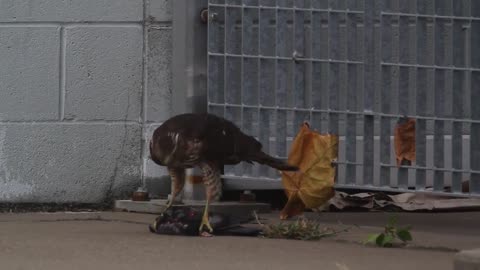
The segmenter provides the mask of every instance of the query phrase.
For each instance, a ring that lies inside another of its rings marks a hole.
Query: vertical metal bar
[[[262,143],[264,151],[273,154],[270,141],[271,134],[274,129],[273,124],[275,123],[274,118],[274,111],[267,109],[263,109],[262,106],[274,106],[276,102],[275,89],[277,84],[276,79],[276,60],[259,59],[260,66],[259,79],[259,124],[258,131],[261,144]],[[277,51],[276,38],[276,26],[277,14],[276,10],[268,9],[259,9],[259,55],[275,56]],[[260,175],[264,177],[268,177],[272,171],[266,166],[260,166]],[[275,0],[262,0],[261,4],[269,6],[275,6]],[[272,18],[274,18],[274,24],[269,23]]]
[[[434,15],[435,13],[435,1],[427,1],[423,2],[418,2],[423,4],[424,14],[433,15],[426,18],[426,32],[425,37],[427,50],[426,50],[424,59],[426,62],[425,64],[429,66],[435,66],[435,31],[436,31]],[[427,116],[435,116],[434,106],[435,108],[435,68],[428,68],[426,71],[426,82],[427,80],[426,89],[426,104],[427,102],[426,111]],[[427,149],[426,163],[428,167],[433,167],[434,163],[433,146]],[[434,171],[427,171],[426,176],[427,180],[426,185],[431,186],[434,180]],[[434,134],[434,130],[432,130],[432,126],[434,126],[433,121],[427,120],[427,134]]]
[[[236,23],[242,21],[242,8],[227,7],[226,20],[226,54],[242,54],[242,37],[243,33],[241,24],[239,25]],[[226,82],[227,83],[226,92],[226,104],[241,104],[242,92],[241,82],[242,62],[242,58],[226,56],[227,79]],[[240,119],[240,110],[227,107],[227,116],[230,116],[229,120],[232,120],[241,126]]]
[[[470,15],[470,1],[472,0],[461,0],[457,1],[453,0],[453,15],[459,17],[469,17]],[[467,21],[463,21],[466,23],[467,23]]]
[[[427,72],[427,82],[428,80],[427,89],[427,115],[432,118],[436,116],[435,108],[436,82],[436,68],[430,68]],[[435,120],[427,120],[427,167],[435,168],[435,133],[436,135],[435,126]],[[426,182],[428,188],[433,188],[436,175],[434,170],[427,170],[427,184]],[[429,26],[429,30],[431,35],[428,41],[430,47],[433,51],[435,44],[434,40],[435,24],[433,21]],[[435,55],[434,51],[430,53],[433,55],[429,62],[434,65],[435,60]],[[434,21],[433,17],[431,20]]]
[[[258,80],[258,60],[251,58],[243,58],[242,72],[243,76],[242,81],[243,85],[242,90],[242,104],[258,106],[258,98],[257,94]],[[258,9],[247,8],[243,8],[242,25],[243,30],[242,41],[242,48],[243,54],[258,55],[259,51],[258,44],[258,28],[254,28],[254,21],[258,21]],[[258,121],[255,117],[257,109],[243,108],[242,120],[243,130],[246,133],[250,135],[255,135],[254,126]],[[252,175],[254,171],[252,165],[244,163],[243,170],[244,174],[248,175]],[[250,1],[245,0],[247,4],[255,4]]]
[[[329,70],[328,74],[329,78],[328,83],[328,109],[330,110],[339,111],[339,100],[338,96],[340,92],[340,63],[329,63]],[[340,36],[339,33],[339,14],[332,12],[328,12],[328,25],[329,33],[328,37],[329,41],[329,59],[337,60],[340,58],[339,45]],[[337,112],[328,113],[328,133],[333,134],[340,136],[339,127],[339,116]],[[340,164],[337,168],[338,183],[345,183],[345,179],[342,177],[345,166]],[[342,162],[343,157],[341,151],[337,159]],[[329,8],[332,8],[333,2],[329,2]]]
[[[464,90],[466,83],[466,79],[465,72],[461,71],[454,71],[453,76],[453,97],[452,116],[457,119],[462,119],[463,115],[463,106]],[[463,132],[463,122],[454,122],[452,129],[452,168],[456,170],[464,169],[462,163],[463,158],[463,142],[462,138]],[[452,172],[452,192],[462,192],[462,173],[458,172]]]
[[[356,128],[357,115],[348,114],[346,121],[346,161],[347,161],[345,178],[347,184],[356,184],[356,174],[357,166],[353,164],[356,163],[357,148],[356,139],[357,135]],[[356,14],[349,14],[346,16],[347,24],[347,48],[348,52],[346,60],[359,61],[358,52],[357,27],[357,21],[358,19]],[[349,64],[347,72],[348,76],[347,81],[347,111],[358,111],[357,102],[357,98],[359,94],[357,87],[358,83],[357,79],[358,77],[358,66],[355,64]]]
[[[226,106],[225,111],[225,118],[233,122],[240,127],[242,126],[241,117],[242,108],[227,106],[230,104],[234,104],[238,105],[241,104],[242,93],[242,58],[226,56],[226,75],[225,102]],[[242,34],[241,23],[239,26],[236,22],[241,22],[242,10],[241,8],[233,7],[226,7],[226,20],[225,24],[226,32],[226,54],[242,54]],[[227,174],[232,174],[237,175],[241,173],[241,166],[226,166],[225,170]]]
[[[409,115],[409,90],[410,80],[409,82],[410,69],[407,67],[400,67],[398,79],[399,79],[398,84],[399,93],[398,98],[398,106],[400,115]],[[403,16],[399,18],[399,62],[402,63],[411,64],[409,60],[410,58],[409,51],[409,17]],[[408,169],[404,168],[400,165],[397,176],[398,178],[397,184],[399,188],[404,189],[408,189]],[[411,165],[409,161],[404,165]],[[406,11],[401,9],[402,13]]]
[[[462,20],[454,20],[453,23],[453,65],[457,67],[466,67],[467,57],[467,51],[468,35],[465,27],[467,22]],[[467,84],[467,72],[463,71],[453,71],[453,77],[452,98],[453,102],[452,107],[452,117],[456,119],[461,119],[465,117],[464,102]],[[452,126],[452,168],[458,170],[463,169],[463,142],[464,124],[461,122],[454,122]],[[461,16],[466,17],[470,15],[464,1],[453,1],[453,14],[456,16]],[[453,171],[452,174],[452,192],[462,192],[462,183],[463,173]]]
[[[435,19],[435,66],[447,66],[446,51],[446,41],[448,38],[447,23],[449,22],[445,19]],[[445,108],[446,80],[446,71],[442,69],[437,69],[435,72],[435,107],[434,112],[436,117],[446,117]],[[439,168],[445,168],[444,151],[444,145],[445,123],[441,120],[434,120],[434,149],[433,153],[434,161],[434,167]],[[443,171],[435,171],[434,174],[433,189],[437,191],[443,190],[445,183],[445,175]],[[446,12],[445,3],[440,1],[436,3],[435,9],[437,14]]]
[[[219,103],[224,103],[224,88],[225,76],[224,72],[225,56],[209,56],[208,59],[207,92],[208,92],[207,96],[208,102]],[[210,21],[208,25],[208,51],[216,53],[224,53],[225,49],[224,34],[223,25],[224,27],[225,10],[224,8],[214,7],[209,7],[210,14],[216,14],[215,19]],[[224,116],[223,107],[215,107],[209,106],[208,111],[213,114]]]
[[[426,121],[423,119],[417,119],[415,125],[416,161],[416,165],[419,167],[426,167],[426,147],[427,143],[426,138]],[[417,115],[422,116],[426,116],[427,80],[427,70],[418,68],[417,71],[417,80],[416,107],[416,111]],[[426,169],[415,169],[415,190],[424,190],[426,186]]]
[[[408,61],[412,64],[416,64],[417,54],[417,22],[418,17],[410,17],[408,26],[409,32],[409,44],[408,48],[409,52],[409,57]],[[415,115],[416,111],[416,101],[417,87],[416,89],[417,81],[417,69],[414,67],[410,67],[409,70],[409,114]],[[408,175],[408,187],[415,187],[415,170],[409,170]],[[412,14],[416,14],[417,8],[417,0],[410,0],[408,7],[408,12]]]
[[[376,0],[365,1],[364,10],[365,33],[364,40],[364,46],[365,50],[364,59],[364,111],[365,113],[363,121],[363,178],[365,182],[373,182],[374,172],[373,173],[374,149],[374,116],[367,113],[374,111],[375,97],[375,81],[377,77],[376,71],[378,66],[380,65],[380,60],[375,52],[379,38],[379,34],[376,30],[376,24],[380,19],[380,2]]]
[[[348,55],[347,32],[347,25],[346,6],[344,1],[336,1],[337,9],[344,12],[336,12],[338,21],[337,38],[337,59],[343,61],[347,60]],[[348,79],[348,65],[345,63],[339,63],[338,66],[339,73],[337,78],[341,78],[338,82],[338,91],[336,96],[337,107],[339,111],[347,111]],[[341,113],[337,114],[338,124],[338,135],[343,136],[346,142],[348,138],[355,140],[356,138],[349,134],[346,133],[346,128],[347,114]],[[348,179],[346,176],[346,170],[348,166],[346,164],[338,167],[339,171],[338,178],[343,177],[345,182],[350,181],[350,183],[356,183],[355,177]],[[341,151],[338,157],[339,161],[346,161],[346,155],[349,153],[345,151]],[[356,165],[354,169],[356,171]]]
[[[223,96],[224,98],[223,103],[226,104],[227,99],[226,101],[227,96],[226,92],[227,86],[227,56],[226,56],[228,52],[227,49],[227,38],[228,26],[227,19],[228,21],[227,7],[224,7],[224,37],[224,43],[223,41],[224,47],[224,63],[223,67],[224,69],[223,73],[224,77],[223,81],[224,85],[223,90]],[[226,108],[224,108],[223,113],[223,117],[227,116],[226,115]]]
[[[291,57],[292,47],[291,45],[292,37],[288,35],[291,34],[291,29],[286,22],[293,19],[291,10],[277,10],[277,18],[276,22],[277,28],[276,37],[277,47],[276,56]],[[276,102],[276,106],[285,107],[287,106],[287,93],[289,85],[288,82],[289,75],[292,75],[291,68],[291,61],[287,60],[276,60]],[[276,150],[275,154],[278,156],[287,156],[286,146],[287,126],[287,113],[283,110],[276,110],[276,131],[275,135],[276,143]],[[286,4],[285,0],[278,0],[277,3],[280,6],[285,6]]]
[[[224,21],[225,17],[224,8],[216,7],[209,6],[209,14],[215,14],[214,19],[209,20],[208,27],[208,52],[219,53],[224,53],[225,48],[224,39],[224,32],[221,26]]]
[[[312,58],[317,59],[329,59],[329,31],[328,12],[312,12],[311,24],[312,30]],[[328,102],[328,92],[329,78],[328,74],[329,70],[329,63],[314,62],[312,65],[312,106],[317,109],[326,109]],[[325,124],[326,120],[326,114],[315,112],[312,115],[312,120],[313,125],[317,126],[321,132],[326,132],[328,129]],[[315,8],[329,8],[325,1],[322,2],[312,1],[312,6]]]
[[[308,18],[307,19],[309,23],[307,27],[309,30],[307,34],[306,49],[306,56],[313,59],[313,40],[314,36],[313,27],[313,14],[314,16],[313,8],[313,4],[310,0],[309,6],[310,10],[308,14]],[[313,87],[314,81],[313,83],[314,78],[313,67],[313,61],[309,61],[306,72],[307,90],[306,95],[308,99],[306,105],[309,109],[314,107],[313,102],[314,91]],[[316,126],[313,122],[313,113],[311,110],[309,113],[309,122],[314,128],[318,130],[321,126],[321,125]]]
[[[328,1],[329,3],[329,8],[335,10],[341,10],[345,5],[345,0],[330,0]]]
[[[445,104],[445,115],[449,118],[453,118],[453,76],[454,70],[451,68],[445,70],[445,97],[446,95]],[[445,48],[445,60],[446,66],[451,67],[453,66],[453,29],[454,19],[446,19],[445,22],[445,42],[444,40]],[[453,165],[452,156],[453,158],[453,149],[446,149],[445,144],[448,138],[444,136],[444,156],[446,156],[445,167],[451,168]],[[446,16],[453,16],[453,0],[446,0],[445,7]],[[453,121],[447,121],[445,129],[446,134],[450,134],[450,144],[453,139],[453,133],[452,129],[453,125]],[[453,186],[452,180],[453,174],[449,171],[444,173],[445,181],[444,185]],[[450,159],[446,158],[450,156]]]
[[[223,54],[224,52],[223,60],[223,64],[222,68],[223,68],[222,93],[222,99],[223,97],[222,103],[224,104],[226,103],[227,75],[227,56],[226,58],[227,50],[227,17],[228,17],[227,13],[227,9],[225,6],[222,11],[223,15]],[[218,109],[217,115],[224,117],[226,116],[226,107],[222,107],[224,108]],[[222,170],[222,174],[226,174],[228,169],[223,166]]]
[[[435,120],[434,125],[434,166],[436,168],[444,168],[444,123],[440,120]],[[443,117],[444,113],[445,77],[445,72],[442,70],[436,70],[435,75],[435,116],[439,117]],[[434,171],[434,180],[433,187],[435,191],[441,191],[444,186],[444,171]]]
[[[470,0],[470,6],[471,16],[477,18],[479,18],[480,16],[480,2],[475,0]],[[478,20],[477,21],[478,23]]]
[[[480,170],[480,124],[476,123],[471,124],[470,151],[470,155],[471,169],[478,171]],[[471,118],[474,120],[480,120],[480,71],[471,71]],[[471,43],[470,47],[471,59],[471,64],[473,68],[480,69],[480,20],[476,20],[471,22]],[[470,181],[470,192],[474,194],[480,194],[480,173],[472,173]],[[474,6],[472,1],[472,15],[480,18],[480,4],[478,0]]]
[[[401,46],[400,31],[399,27],[400,25],[400,16],[394,15],[396,16],[391,16],[392,28],[392,36],[393,40],[392,47],[392,63],[399,63],[400,61]],[[390,111],[398,115],[399,111],[399,106],[398,101],[400,98],[400,83],[399,85],[400,77],[400,66],[393,66],[391,75],[392,77],[391,103],[392,111]],[[398,187],[398,168],[394,166],[391,171],[390,187]],[[393,12],[400,12],[401,0],[394,0],[391,7]],[[391,136],[390,139],[391,146],[390,155],[391,162],[395,163],[395,153],[394,151],[395,147],[392,143],[393,136]],[[390,134],[393,135],[394,127],[393,125],[395,124],[394,119],[391,119],[390,124]]]
[[[245,82],[244,78],[245,72],[245,59],[243,56],[239,59],[240,61],[240,87],[239,91],[240,93],[239,97],[238,104],[243,105],[244,103],[244,95],[246,91],[244,88],[245,86]],[[240,42],[240,51],[242,55],[245,54],[244,46],[245,42],[244,37],[245,31],[244,14],[244,10],[243,6],[240,10],[240,37],[241,35]],[[245,108],[241,107],[237,112],[239,115],[239,128],[245,132],[247,127],[244,124],[244,114]],[[239,176],[245,173],[246,166],[243,166],[248,164],[239,164],[242,166],[235,166],[235,175]],[[243,0],[238,0],[241,2]]]
[[[392,16],[383,16],[381,25],[382,29],[382,62],[393,62],[393,53]],[[382,113],[391,113],[391,92],[393,87],[392,78],[392,66],[382,66],[381,79],[382,83],[381,90],[381,107],[380,109]],[[385,164],[390,164],[391,143],[390,136],[390,129],[391,127],[390,118],[386,117],[380,117],[380,163]],[[380,177],[379,186],[390,186],[391,171],[390,167],[384,166],[380,166]],[[367,95],[367,87],[365,91]],[[368,81],[368,78],[364,79]]]
[[[262,142],[263,149],[265,152],[267,145],[265,145],[264,137],[262,134],[264,131],[263,127],[262,108],[261,110],[262,104],[261,96],[262,94],[261,82],[262,66],[262,62],[260,56],[262,53],[262,29],[263,31],[262,24],[262,10],[260,7],[260,1],[259,1],[257,10],[258,24],[258,31],[257,50],[258,54],[257,63],[258,70],[257,77],[257,103],[258,107],[257,114],[257,137],[261,144]],[[265,167],[260,166],[262,165],[256,164],[257,171],[256,176],[265,176],[264,169]],[[266,130],[270,130],[268,127]],[[270,148],[268,145],[268,149]]]
[[[295,61],[295,59],[305,57],[306,53],[305,38],[305,11],[301,10],[295,10],[293,16],[293,43],[294,49],[292,57],[294,58],[293,65],[293,70],[294,74],[293,79],[293,87],[294,91],[293,95],[295,108],[306,108],[307,86],[305,79],[307,61]],[[304,121],[308,120],[309,116],[307,112],[294,111],[293,132],[293,136]],[[295,8],[305,8],[305,0],[295,0]]]
[[[423,68],[417,68],[416,93],[416,114],[420,116],[426,116],[427,110],[427,91],[428,87],[427,74],[427,70]],[[427,58],[429,49],[427,45],[427,19],[420,17],[417,18],[416,37],[417,50],[416,57],[416,63],[425,65],[429,62]],[[417,119],[416,122],[415,134],[416,150],[416,158],[415,162],[418,167],[426,167],[426,121],[422,119]],[[415,169],[415,190],[423,190],[426,186],[426,170],[422,169]],[[419,4],[423,2],[417,2],[417,13],[421,13],[424,8]]]
[[[329,104],[328,108],[332,110],[338,110],[338,98],[337,96],[340,91],[339,88],[339,82],[341,78],[339,78],[340,67],[338,63],[330,63],[329,71]],[[339,58],[339,43],[338,45],[339,37],[338,31],[339,25],[338,19],[338,14],[329,12],[329,45],[329,59],[338,60]],[[339,126],[339,120],[338,113],[329,113],[329,131],[330,133],[339,135],[338,124]]]

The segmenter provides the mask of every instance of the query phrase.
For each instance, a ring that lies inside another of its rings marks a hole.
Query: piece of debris
[[[149,194],[146,190],[145,188],[139,187],[137,190],[132,193],[132,201],[150,201]]]
[[[404,165],[410,165],[415,159],[416,152],[415,147],[415,120],[410,118],[401,118],[397,123],[394,133],[394,141],[396,157],[397,162],[397,166]]]
[[[257,223],[262,226],[263,231],[261,236],[268,238],[295,239],[293,240],[319,240],[328,237],[334,236],[338,234],[343,232],[347,232],[350,228],[345,228],[340,230],[336,230],[332,228],[328,227],[323,227],[318,223],[314,221],[303,218],[299,218],[295,221],[291,222],[282,222],[275,224],[263,224],[259,221],[257,216],[255,215],[257,218]]]

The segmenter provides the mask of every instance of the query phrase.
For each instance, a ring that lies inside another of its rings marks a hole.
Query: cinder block
[[[152,138],[154,131],[162,124],[160,123],[155,123],[153,124],[146,124],[144,127],[144,139],[146,146],[145,148],[144,146],[144,151],[143,155],[147,158],[150,154],[149,149],[149,144]]]
[[[147,114],[147,121],[154,122],[163,122],[171,116],[172,108],[171,109],[172,91],[172,73],[171,69],[172,57],[172,31],[171,27],[148,27],[148,41],[147,64],[147,79],[146,83],[147,101],[147,106],[146,110]]]
[[[58,118],[59,98],[59,27],[0,27],[0,120],[17,120],[21,121],[34,120],[50,120]]]
[[[47,22],[56,21],[125,21],[141,21],[143,18],[143,0],[80,0],[70,1],[48,0],[2,0],[0,3],[0,21],[7,22],[22,21],[49,21]]]
[[[73,27],[66,28],[66,83],[65,116],[68,119],[93,120],[138,120],[141,112],[142,82],[143,32],[141,26],[97,27]]]
[[[140,185],[141,165],[141,124],[86,124],[64,123],[49,123],[47,124],[6,124],[0,125],[0,201],[7,202],[26,202],[45,203],[49,202],[64,203],[69,202],[98,203],[110,196],[123,198]]]
[[[151,178],[159,178],[168,174],[166,167],[160,166],[156,164],[152,161],[150,157],[149,144],[151,140],[154,130],[161,124],[151,124],[145,126],[144,142],[145,144],[143,156],[144,160],[144,176],[146,179]]]
[[[149,144],[151,140],[153,133],[161,124],[147,124],[144,128],[144,141],[145,145],[143,155],[143,180],[151,198],[165,197],[170,193],[171,183],[167,168],[156,164],[151,160],[150,155]]]
[[[173,0],[147,0],[146,3],[146,9],[148,18],[147,19],[151,21],[159,22],[163,22],[172,21],[173,7]]]

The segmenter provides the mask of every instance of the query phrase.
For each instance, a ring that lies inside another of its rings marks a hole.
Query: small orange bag
[[[402,118],[398,122],[395,128],[394,133],[394,142],[397,164],[397,166],[404,164],[410,165],[411,162],[415,161],[416,154],[416,150],[415,135],[416,137],[415,128],[415,119]]]

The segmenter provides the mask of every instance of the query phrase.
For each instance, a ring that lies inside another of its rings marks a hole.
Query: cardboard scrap
[[[329,200],[328,204],[332,210],[376,210],[405,211],[409,212],[420,211],[443,211],[476,210],[480,209],[480,199],[476,198],[470,198],[448,197],[444,195],[439,195],[431,193],[420,193],[410,192],[390,195],[380,192],[368,192],[352,194],[337,191],[334,197]]]

